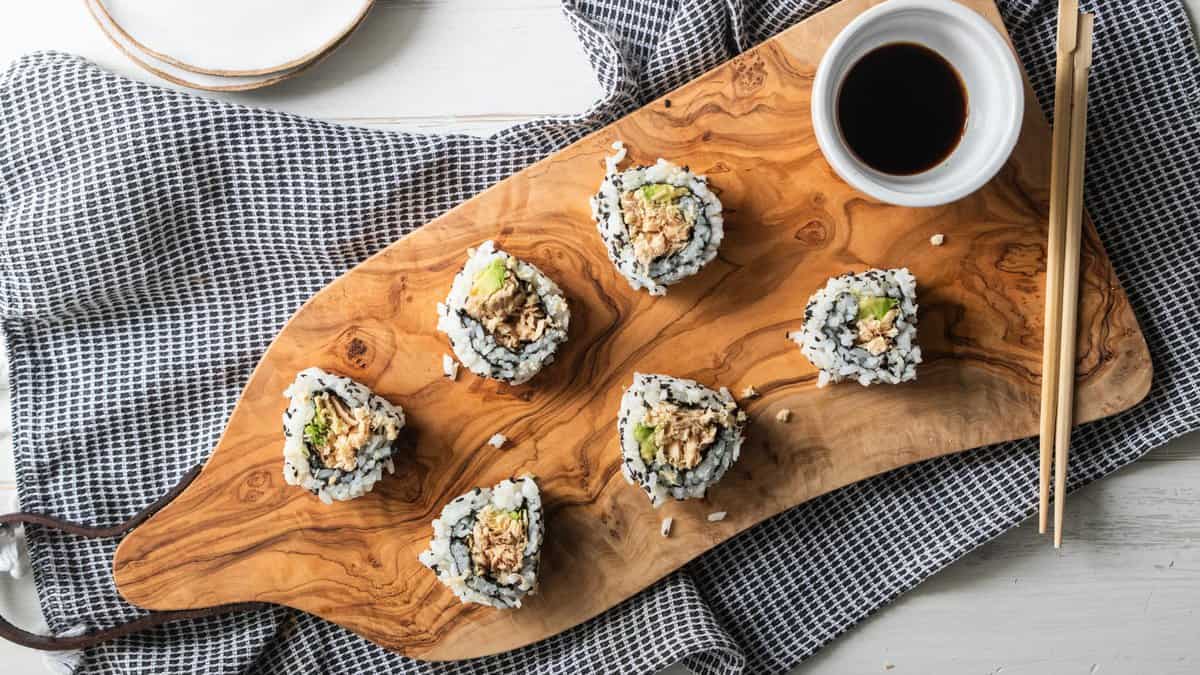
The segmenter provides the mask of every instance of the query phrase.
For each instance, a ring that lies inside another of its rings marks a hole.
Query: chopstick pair
[[[1073,420],[1081,232],[1082,228],[1088,77],[1092,61],[1093,14],[1078,12],[1078,0],[1061,0],[1059,13],[1049,226],[1040,423],[1040,474],[1039,533],[1046,533],[1048,514],[1052,454],[1054,470],[1054,546],[1061,547],[1070,437]]]

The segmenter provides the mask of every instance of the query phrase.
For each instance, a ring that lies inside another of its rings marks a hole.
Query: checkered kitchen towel
[[[311,294],[364,258],[489,185],[829,4],[821,1],[567,0],[564,7],[604,87],[605,96],[584,115],[526,123],[486,139],[424,136],[357,129],[222,103],[124,80],[70,55],[43,52],[16,61],[0,78],[0,318],[9,343],[21,507],[99,525],[122,521],[171,487],[186,469],[205,459],[256,360],[289,315]],[[405,660],[319,619],[283,608],[175,624],[86,652],[80,672],[436,672],[647,673],[681,659],[698,672],[782,672],[938,569],[1031,515],[1037,471],[1035,444],[1025,440],[931,461],[851,486],[785,513],[736,538],[599,618],[531,647],[470,662],[434,665]],[[1180,0],[1086,3],[1098,14],[1087,200],[1149,341],[1158,374],[1150,398],[1134,411],[1077,430],[1070,474],[1076,486],[1104,475],[1198,425],[1197,305],[1175,300],[1200,294],[1200,63]],[[30,527],[29,540],[42,607],[52,629],[113,624],[140,615],[117,596],[110,578],[115,541],[90,541]],[[1001,0],[1004,17],[1045,107],[1051,104],[1055,3],[1050,0]]]

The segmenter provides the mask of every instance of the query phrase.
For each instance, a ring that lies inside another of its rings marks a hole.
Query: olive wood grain
[[[1011,161],[987,187],[955,204],[931,209],[900,208],[871,201],[839,181],[818,150],[810,125],[809,90],[819,56],[841,27],[878,0],[845,0],[613,124],[485,191],[358,266],[310,299],[277,337],[251,377],[209,462],[187,491],[128,536],[118,550],[113,567],[119,591],[133,603],[152,609],[182,609],[246,601],[274,602],[314,613],[406,655],[432,660],[468,658],[516,648],[565,630],[612,607],[717,544],[774,514],[842,486],[916,461],[1037,433],[1049,172],[1049,134],[1031,93],[1021,140]],[[728,234],[719,259],[660,299],[632,291],[608,263],[592,222],[587,201],[602,177],[604,158],[617,138],[626,142],[636,162],[667,156],[710,176],[727,209]],[[468,247],[489,239],[536,264],[562,286],[573,307],[570,337],[557,362],[527,385],[512,388],[463,373],[454,384],[440,373],[448,342],[435,329],[434,304],[444,297]],[[741,459],[705,501],[672,503],[657,511],[620,476],[615,426],[619,397],[635,371],[672,373],[737,392],[752,384],[763,396],[745,403],[751,420]],[[281,479],[281,393],[297,371],[313,364],[356,378],[406,409],[412,444],[374,492],[356,501],[328,506]],[[416,559],[431,534],[429,523],[449,499],[471,488],[529,472],[538,475],[547,501],[548,527],[540,593],[515,612],[460,604]],[[918,277],[924,362],[917,383],[866,388],[851,383],[817,390],[814,370],[784,334],[799,327],[805,299],[829,277],[850,269],[908,265]],[[1147,394],[1151,375],[1148,351],[1128,302],[1089,222],[1083,244],[1076,417],[1081,423],[1128,409]],[[1004,30],[991,1],[965,2]],[[512,439],[502,451],[485,444],[498,431]],[[659,536],[661,518],[676,519],[670,539]],[[716,509],[729,511],[727,520],[710,524],[704,517]],[[782,408],[793,411],[790,424],[775,421]],[[944,247],[928,244],[934,233],[946,234]]]

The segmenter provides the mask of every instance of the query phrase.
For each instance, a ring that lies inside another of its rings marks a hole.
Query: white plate
[[[212,91],[241,91],[265,87],[290,78],[308,69],[322,60],[346,39],[359,24],[354,24],[346,34],[328,48],[296,66],[282,70],[263,74],[222,76],[188,71],[145,51],[118,28],[100,4],[101,0],[86,0],[88,8],[97,23],[110,40],[136,64],[146,70],[162,78],[181,86]]]
[[[224,76],[254,76],[275,73],[300,66],[321,54],[347,35],[369,10],[373,0],[94,0],[117,33],[144,54],[188,72]]]

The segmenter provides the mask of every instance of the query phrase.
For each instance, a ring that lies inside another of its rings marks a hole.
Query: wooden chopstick
[[[1061,303],[1063,245],[1066,226],[1066,211],[1073,74],[1079,17],[1078,0],[1061,0],[1059,8],[1057,48],[1055,103],[1053,125],[1050,203],[1047,252],[1040,424],[1040,467],[1039,532],[1045,534],[1047,525],[1055,420]]]
[[[1054,463],[1055,467],[1054,544],[1056,548],[1061,547],[1063,518],[1066,494],[1067,466],[1073,415],[1081,236],[1083,213],[1083,192],[1087,122],[1088,77],[1092,62],[1093,14],[1080,15],[1078,44],[1074,59],[1075,68],[1072,101],[1072,113],[1068,184],[1067,225],[1064,247],[1063,283]]]

